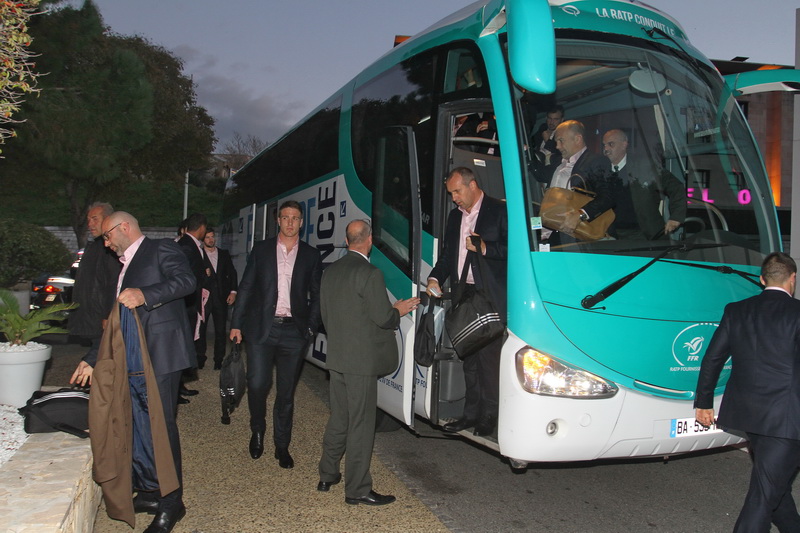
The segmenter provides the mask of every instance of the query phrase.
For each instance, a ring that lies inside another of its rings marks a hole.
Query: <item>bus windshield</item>
[[[538,95],[517,89],[518,112],[525,141],[529,217],[533,249],[538,251],[550,233],[547,227],[539,228],[539,205],[561,160],[554,141],[546,142],[559,120],[576,120],[584,124],[586,151],[605,158],[609,194],[613,199],[614,220],[605,238],[562,243],[549,247],[550,251],[656,256],[666,246],[687,243],[685,259],[755,265],[778,246],[778,232],[772,209],[771,191],[760,158],[740,110],[717,71],[681,52],[655,46],[647,50],[625,45],[590,41],[559,40],[557,46],[557,89],[555,95]]]

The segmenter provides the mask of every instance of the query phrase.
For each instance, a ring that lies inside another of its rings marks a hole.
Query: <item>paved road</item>
[[[417,419],[417,427],[420,437],[405,429],[376,435],[376,452],[453,532],[511,532],[515,531],[603,533],[634,532],[728,532],[732,530],[746,490],[749,477],[750,461],[746,453],[732,449],[672,458],[666,463],[660,459],[547,464],[533,464],[522,474],[513,473],[507,462],[498,455],[458,438],[442,438],[442,433]],[[326,389],[324,372],[307,364],[302,379],[322,394]]]

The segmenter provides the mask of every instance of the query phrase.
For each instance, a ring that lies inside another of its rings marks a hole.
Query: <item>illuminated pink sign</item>
[[[743,189],[738,192],[737,196],[737,200],[740,205],[747,205],[751,203],[752,199],[751,192],[747,189]],[[701,195],[701,201],[712,204],[716,202],[709,197],[709,190],[704,188],[705,189],[700,189]],[[694,194],[697,189],[691,187],[687,189],[687,196],[691,198],[695,198]]]

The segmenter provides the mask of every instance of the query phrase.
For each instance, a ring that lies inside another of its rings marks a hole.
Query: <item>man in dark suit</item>
[[[238,343],[244,339],[247,343],[247,390],[251,432],[249,450],[252,458],[257,459],[262,455],[266,425],[266,401],[272,382],[273,366],[276,371],[276,397],[273,412],[273,433],[276,458],[282,468],[293,468],[294,462],[289,452],[293,422],[294,394],[306,349],[320,326],[319,294],[322,271],[321,256],[317,249],[300,240],[299,234],[303,221],[302,205],[292,200],[283,203],[278,210],[279,235],[256,244],[251,252],[239,287],[236,304],[232,316],[230,338]]]
[[[232,306],[235,302],[237,293],[238,277],[229,252],[216,246],[216,238],[214,229],[209,227],[203,240],[205,253],[208,258],[212,268],[211,272],[209,293],[203,313],[206,319],[199,324],[199,337],[196,343],[198,359],[206,360],[207,339],[206,334],[208,317],[212,318],[214,325],[214,369],[219,370],[225,355],[226,341],[226,331],[228,312],[228,306]]]
[[[542,239],[548,239],[551,244],[562,244],[576,241],[570,235],[581,221],[590,222],[614,206],[614,197],[610,194],[609,181],[611,169],[608,159],[589,150],[586,146],[584,125],[577,120],[568,120],[558,125],[555,131],[556,145],[562,157],[561,163],[544,166],[533,160],[531,169],[535,178],[550,187],[572,188],[577,187],[592,191],[596,196],[580,210],[567,212],[561,227],[543,230]]]
[[[197,281],[196,289],[194,293],[186,297],[185,301],[186,309],[195,343],[195,350],[199,354],[199,349],[197,330],[198,318],[203,306],[203,291],[210,291],[212,269],[208,258],[204,251],[203,240],[207,231],[208,223],[205,215],[195,212],[186,219],[186,230],[183,236],[177,241],[189,261],[190,267]],[[202,369],[206,361],[206,356],[197,357],[198,368]]]
[[[795,262],[788,254],[777,252],[767,256],[761,267],[761,282],[766,288],[761,294],[726,306],[721,322],[710,343],[701,365],[695,400],[696,418],[701,425],[708,426],[714,423],[714,393],[720,373],[730,356],[732,369],[721,403],[717,424],[726,429],[747,432],[753,463],[749,490],[734,529],[738,532],[769,532],[771,521],[782,531],[800,531],[800,518],[791,494],[792,484],[800,466],[800,302],[793,297],[796,286],[797,270]]]
[[[433,295],[441,294],[441,285],[449,278],[454,286],[459,280],[460,274],[469,252],[479,253],[485,257],[488,270],[483,280],[475,256],[470,254],[471,264],[464,290],[468,292],[480,289],[486,292],[505,323],[506,319],[506,301],[508,220],[505,203],[484,194],[478,184],[472,171],[464,166],[451,171],[446,182],[446,187],[457,207],[451,211],[447,221],[442,252],[428,279],[427,293]],[[462,418],[443,426],[446,431],[460,431],[475,426],[474,435],[489,436],[494,432],[497,423],[499,388],[499,363],[503,340],[501,336],[463,361],[463,367],[466,385],[466,399]],[[474,244],[472,237],[479,237],[479,247]]]
[[[91,342],[90,352],[97,351],[103,331],[103,324],[110,314],[115,297],[115,289],[121,265],[116,255],[104,246],[102,236],[102,221],[114,211],[109,203],[96,202],[91,205],[87,213],[87,225],[93,240],[86,245],[77,271],[72,300],[80,305],[69,317],[70,334],[80,337]]]
[[[687,211],[685,185],[673,175],[650,160],[642,157],[634,157],[629,152],[628,136],[621,129],[613,129],[606,132],[603,137],[603,153],[609,160],[612,170],[609,182],[610,194],[614,198],[616,219],[608,232],[613,236],[622,239],[644,239],[648,240],[667,236],[679,228],[685,219]],[[669,217],[666,223],[659,208],[664,197],[669,200],[668,209]]]
[[[103,235],[106,245],[119,256],[123,266],[117,286],[118,302],[137,312],[141,321],[157,383],[166,423],[167,431],[180,488],[162,497],[158,491],[150,492],[139,491],[134,501],[134,511],[155,514],[155,518],[145,533],[168,533],[186,513],[182,498],[183,493],[180,443],[176,418],[178,393],[182,371],[197,364],[183,298],[195,290],[195,281],[186,258],[179,247],[171,239],[150,240],[142,234],[137,220],[129,213],[117,211],[102,222]],[[93,361],[81,361],[71,381],[84,385],[91,380]]]
[[[561,161],[561,155],[556,146],[555,133],[556,128],[564,121],[564,108],[560,105],[555,105],[546,112],[546,120],[532,136],[531,141],[531,148],[537,155],[542,163],[546,165],[558,165]]]
[[[321,312],[328,340],[326,365],[330,374],[330,394],[331,414],[324,434],[322,455],[319,465],[320,480],[316,490],[326,492],[341,480],[340,463],[346,451],[345,501],[349,504],[385,505],[396,501],[394,496],[380,494],[372,490],[372,479],[369,471],[373,447],[377,404],[377,378],[393,371],[399,364],[395,332],[401,317],[417,307],[420,299],[415,297],[390,303],[383,275],[379,269],[369,263],[368,256],[372,246],[371,228],[366,221],[356,220],[347,225],[346,232],[348,253],[327,268],[322,278],[321,297]]]

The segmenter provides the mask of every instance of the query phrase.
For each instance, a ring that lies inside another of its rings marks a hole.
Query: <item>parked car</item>
[[[72,302],[72,291],[75,281],[71,276],[69,272],[62,275],[52,276],[45,274],[32,281],[30,310],[33,310],[59,303],[68,303]]]

